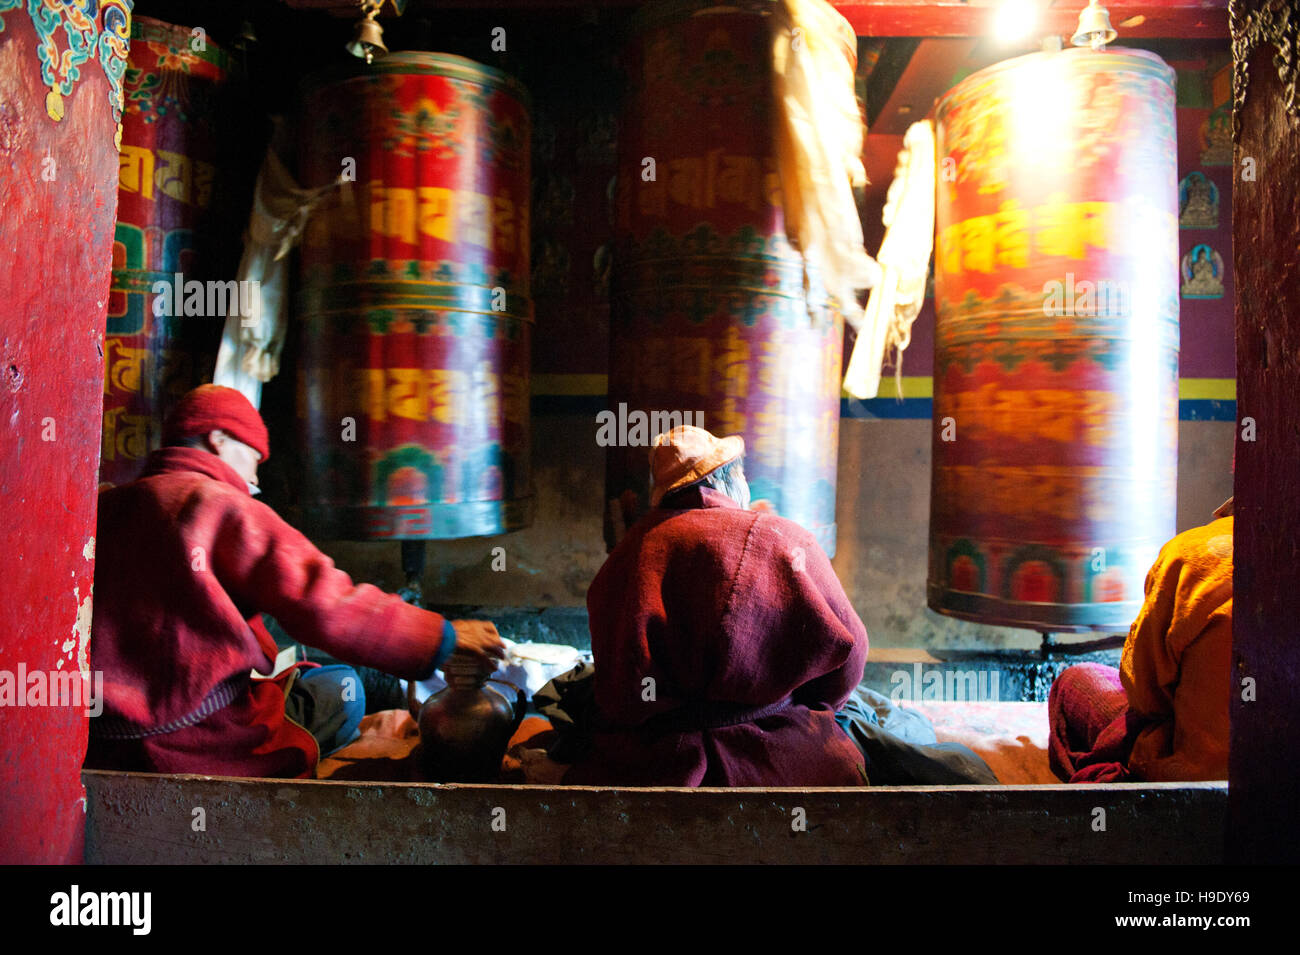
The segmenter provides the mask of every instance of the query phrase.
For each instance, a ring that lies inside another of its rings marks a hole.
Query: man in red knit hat
[[[255,499],[258,464],[269,456],[268,432],[257,410],[235,389],[206,384],[182,397],[164,426],[164,447],[150,455],[141,479],[100,493],[91,665],[104,674],[104,714],[92,720],[86,766],[144,771],[271,777],[311,777],[320,758],[354,738],[365,705],[360,679],[350,667],[314,667],[303,663],[274,679],[253,679],[251,671],[271,672],[277,649],[259,614],[269,612],[296,639],[346,661],[416,680],[428,678],[455,650],[492,658],[505,655],[494,625],[486,621],[448,621],[367,584],[357,585],[300,533]]]

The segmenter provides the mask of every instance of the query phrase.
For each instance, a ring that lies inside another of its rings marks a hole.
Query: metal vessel
[[[527,695],[517,687],[514,704],[487,683],[494,667],[467,654],[454,653],[443,670],[449,685],[425,701],[418,714],[421,741],[417,761],[424,779],[437,782],[489,783],[497,781],[509,740],[522,722],[527,706]]]

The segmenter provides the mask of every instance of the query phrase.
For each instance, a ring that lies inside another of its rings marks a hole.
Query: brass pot
[[[458,651],[443,667],[448,686],[427,699],[419,711],[418,721],[421,738],[419,764],[424,779],[437,782],[489,783],[497,780],[509,740],[522,722],[527,707],[527,696],[524,690],[507,683],[517,693],[514,704],[502,693],[487,685],[494,665]]]

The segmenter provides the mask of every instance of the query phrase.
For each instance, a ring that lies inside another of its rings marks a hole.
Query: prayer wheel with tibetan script
[[[1178,221],[1173,71],[1156,56],[1141,51],[1080,49],[1023,56],[975,73],[946,94],[937,107],[938,181],[933,455],[928,602],[935,611],[979,622],[1052,631],[1127,630],[1143,601],[1145,576],[1161,545],[1175,534],[1178,405]]]
[[[190,28],[134,16],[128,62],[122,82],[124,103],[119,164],[118,212],[104,346],[104,405],[100,482],[116,485],[137,478],[147,454],[159,445],[162,422],[172,402],[209,375],[232,296],[230,284],[212,282],[210,249],[223,108],[219,98],[230,71],[226,54],[206,36],[197,37]]]
[[[835,505],[843,320],[813,273],[805,284],[804,258],[787,240],[777,164],[772,81],[774,2],[755,0],[719,5],[698,0],[672,0],[642,9],[625,57],[630,89],[620,122],[615,251],[612,277],[609,409],[619,420],[618,439],[607,443],[607,543],[646,511],[648,500],[648,445],[657,433],[684,422],[746,439],[745,467],[754,506],[796,521],[812,532],[829,555],[835,550]],[[856,63],[856,40],[850,24],[840,19],[841,28],[828,40]]]
[[[334,538],[425,540],[499,534],[530,523],[529,386],[532,305],[529,293],[530,118],[527,91],[498,70],[452,55],[400,52],[313,84],[305,95],[303,180],[312,186],[345,179],[309,223],[301,253],[299,410],[306,471],[301,498],[303,522],[313,532]]]

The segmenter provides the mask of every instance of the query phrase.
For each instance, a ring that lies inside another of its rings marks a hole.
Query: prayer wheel
[[[1145,575],[1163,543],[1175,534],[1178,403],[1178,244],[1174,72],[1157,57],[1146,52],[1073,50],[1030,54],[977,72],[947,93],[937,106],[938,165],[933,457],[928,602],[935,611],[979,622],[1053,631],[1127,630],[1143,600]]]
[[[529,291],[530,114],[528,93],[515,80],[496,70],[453,55],[401,52],[312,83],[305,98],[303,178],[311,186],[343,179],[307,227],[301,255],[299,411],[306,469],[300,509],[306,527],[324,536],[348,539],[438,539],[500,534],[530,523],[529,386],[532,307]]]
[[[239,303],[238,286],[211,281],[214,202],[223,114],[219,99],[230,70],[226,54],[200,31],[143,17],[133,17],[127,69],[122,81],[124,101],[119,167],[118,209],[104,349],[104,406],[100,482],[116,485],[136,478],[148,453],[159,445],[162,423],[171,402],[209,376],[226,314]]]
[[[757,0],[720,5],[693,0],[655,4],[639,13],[625,58],[630,85],[620,127],[615,252],[611,285],[611,339],[608,412],[615,427],[598,431],[597,442],[607,447],[607,543],[646,511],[648,496],[648,446],[656,434],[680,424],[701,426],[719,435],[738,434],[746,439],[745,467],[754,506],[797,521],[814,534],[828,555],[835,550],[835,505],[843,318],[813,273],[805,284],[804,258],[787,240],[777,164],[772,83],[772,2]],[[849,23],[840,18],[841,29],[830,40],[856,63],[856,39]]]

